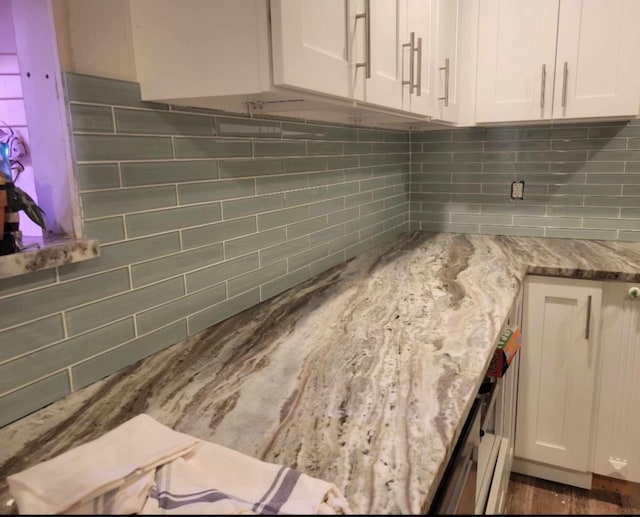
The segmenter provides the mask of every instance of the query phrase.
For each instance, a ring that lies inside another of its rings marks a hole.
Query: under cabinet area
[[[536,121],[599,117],[634,117],[638,112],[640,81],[640,69],[637,65],[637,50],[640,46],[640,33],[637,28],[640,17],[640,2],[633,0],[529,0],[514,2],[506,0],[480,0],[479,18],[476,123],[484,123],[518,121]]]
[[[640,483],[640,448],[631,431],[640,425],[640,377],[636,373],[640,367],[640,353],[636,352],[640,343],[640,285],[613,281],[599,281],[565,278],[530,276],[526,278],[523,326],[524,344],[520,354],[514,472],[590,489],[593,473]]]

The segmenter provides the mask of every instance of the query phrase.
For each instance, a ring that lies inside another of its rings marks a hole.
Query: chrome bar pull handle
[[[365,25],[365,61],[363,62],[356,63],[356,68],[365,67],[365,76],[368,80],[371,76],[371,36],[370,31],[371,27],[370,18],[370,0],[365,0],[365,9],[364,13],[356,14],[355,19],[364,19]]]
[[[422,58],[422,39],[420,36],[417,40],[417,47],[416,51],[417,63],[417,83],[416,81],[417,96],[421,96],[421,80]]]
[[[449,58],[445,58],[445,67],[440,67],[439,70],[445,70],[445,84],[444,88],[445,92],[443,97],[437,98],[444,101],[444,106],[447,107],[449,100]]]
[[[411,31],[409,43],[402,44],[403,52],[403,63],[404,61],[404,48],[409,47],[409,54],[410,62],[409,66],[410,72],[408,81],[403,80],[402,83],[404,85],[409,85],[409,94],[413,94],[414,84],[414,62],[413,58],[415,42],[415,33]]]
[[[566,60],[564,63],[563,71],[563,75],[562,98],[562,102],[561,104],[563,108],[566,108],[567,100],[567,92],[568,70],[568,63]]]
[[[592,296],[590,295],[588,296],[587,309],[586,327],[585,332],[585,339],[589,339],[590,333],[590,326],[591,314]]]
[[[546,78],[546,64],[543,64],[542,67],[541,81],[541,85],[540,106],[543,111],[544,110],[545,104],[545,100]]]

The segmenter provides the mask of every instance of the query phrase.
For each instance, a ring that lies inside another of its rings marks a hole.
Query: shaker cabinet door
[[[598,344],[602,283],[594,281],[530,276],[526,279],[523,331],[524,343],[520,352],[520,371],[518,394],[515,457],[580,472],[591,472],[595,379],[598,357]]]
[[[360,15],[364,15],[364,1],[358,6],[356,1],[334,0],[271,0],[272,55],[273,65],[273,80],[275,85],[288,86],[335,96],[360,100],[364,99],[364,70],[356,67],[357,63],[365,59],[365,42],[368,26],[371,21]]]
[[[629,296],[629,289],[640,288],[640,284],[634,284],[622,282],[605,282],[603,299],[602,348],[599,405],[594,463],[594,473],[640,483],[640,443],[637,438],[640,427],[640,299]]]
[[[550,119],[551,115],[558,6],[558,0],[480,0],[477,69],[476,118],[478,123],[489,122],[539,120]]]
[[[638,114],[640,95],[640,70],[638,52],[640,48],[640,3],[636,0],[561,0],[559,17],[553,119],[596,117],[633,116]]]

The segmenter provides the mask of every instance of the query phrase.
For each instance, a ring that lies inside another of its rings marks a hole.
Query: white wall
[[[129,0],[53,0],[54,15],[60,59],[62,70],[91,75],[131,81],[137,81],[129,7]]]

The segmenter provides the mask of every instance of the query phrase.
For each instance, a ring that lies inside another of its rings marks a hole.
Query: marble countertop
[[[526,273],[596,279],[640,281],[640,243],[450,234],[415,233],[365,253],[294,288],[71,395],[0,430],[0,497],[7,498],[6,476],[96,437],[143,411],[172,428],[335,483],[342,490],[356,513],[421,513],[428,509],[462,424],[485,373],[496,339]]]

